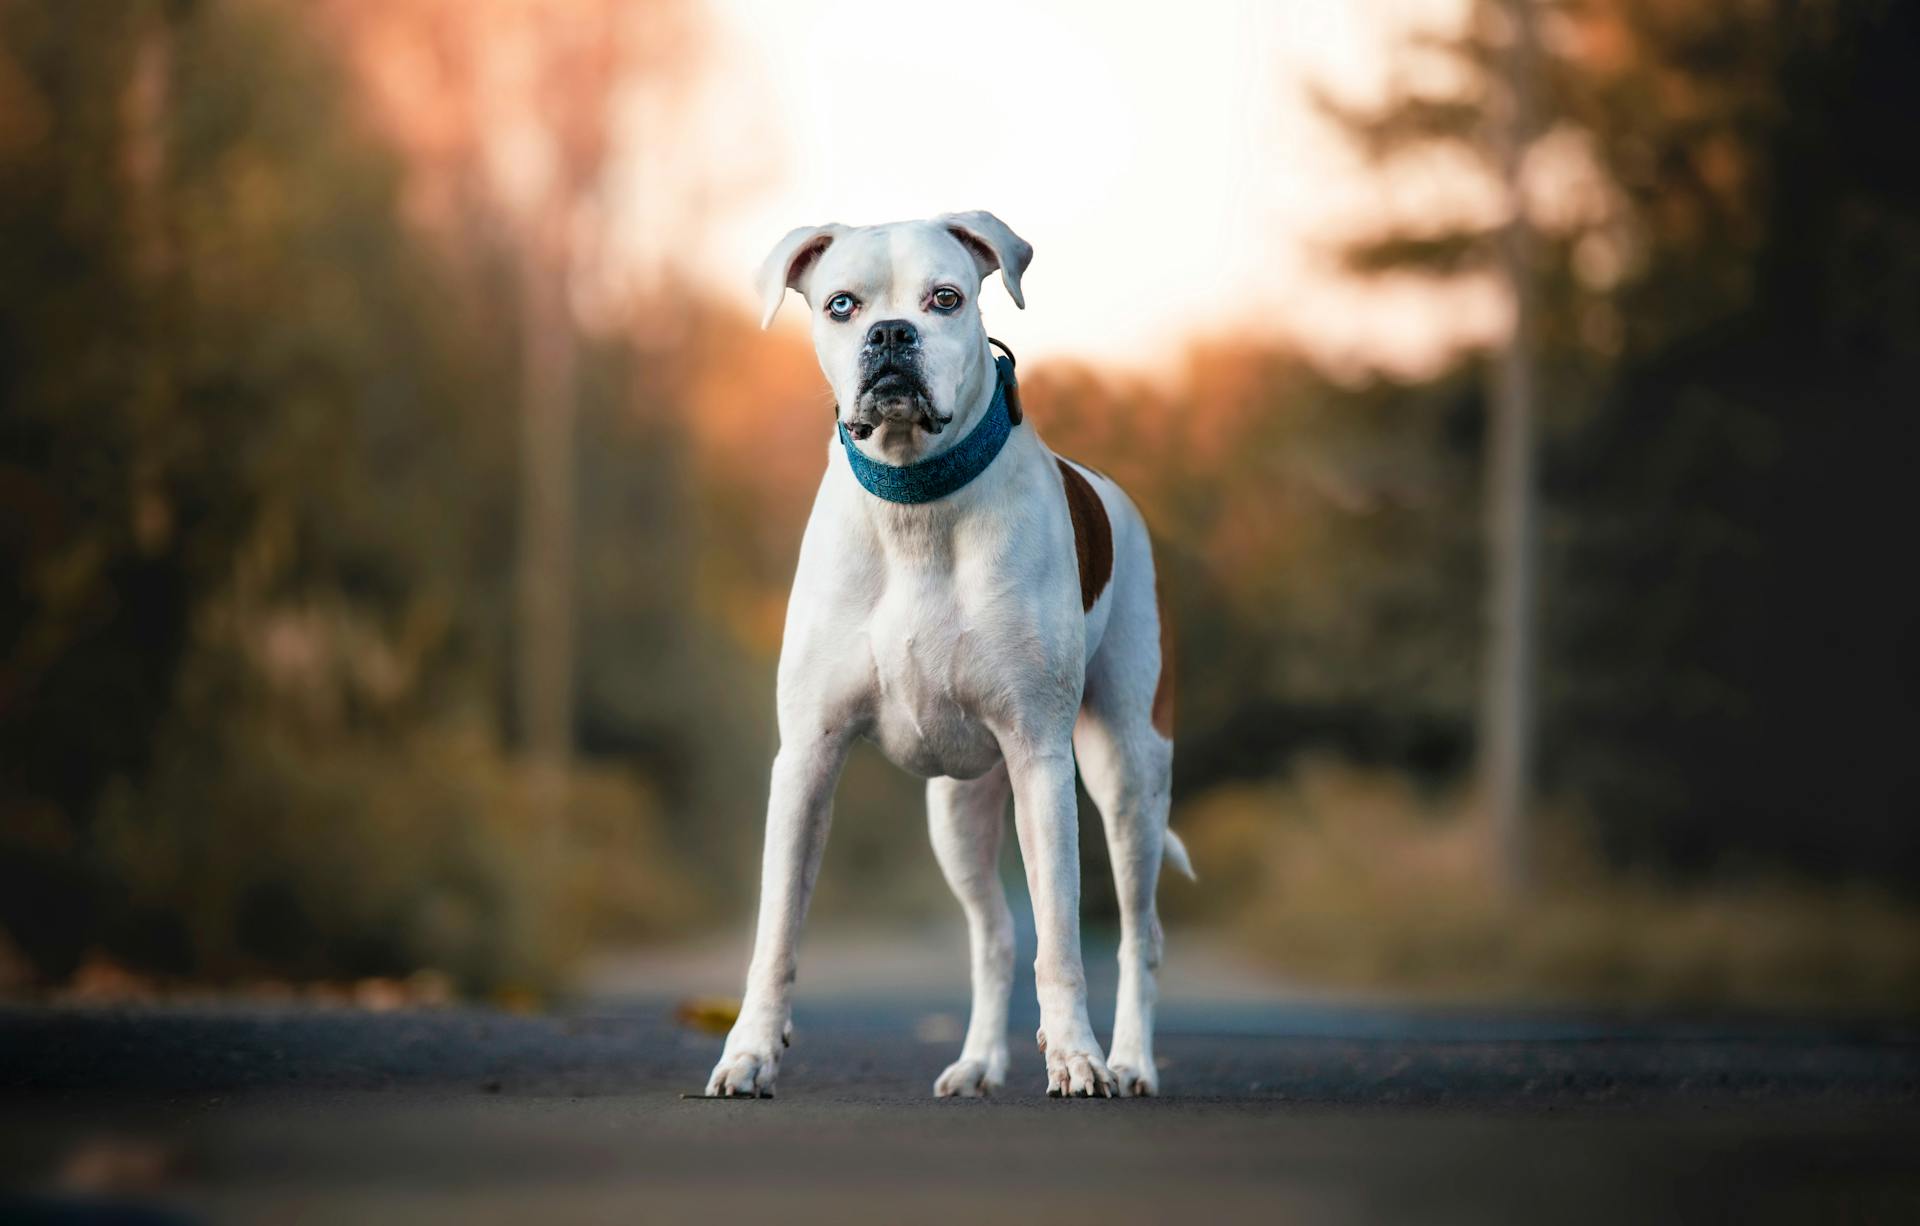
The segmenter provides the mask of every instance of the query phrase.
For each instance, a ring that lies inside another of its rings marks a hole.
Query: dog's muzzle
[[[861,378],[853,411],[844,421],[854,439],[865,440],[882,424],[894,423],[916,425],[931,434],[940,434],[952,416],[939,414],[920,368],[921,356],[918,329],[907,320],[883,320],[870,327],[860,355]]]

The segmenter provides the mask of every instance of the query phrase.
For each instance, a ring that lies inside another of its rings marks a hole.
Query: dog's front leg
[[[1037,1038],[1045,1057],[1049,1096],[1112,1097],[1115,1085],[1089,1021],[1079,925],[1079,872],[1074,764],[1069,739],[1063,734],[1057,744],[1008,752],[1007,759],[1014,790],[1016,827],[1034,910],[1038,950],[1034,969],[1042,1023]]]
[[[833,791],[848,747],[844,738],[819,736],[801,747],[783,746],[774,762],[766,828],[760,905],[754,947],[740,1013],[705,1090],[708,1096],[772,1096],[781,1051],[788,1041],[796,943],[827,840]]]

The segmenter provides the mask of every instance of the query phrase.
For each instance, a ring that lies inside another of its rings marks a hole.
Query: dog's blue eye
[[[857,301],[849,294],[843,292],[833,296],[826,304],[826,312],[835,319],[843,321],[851,317],[858,305]]]
[[[962,300],[960,293],[953,288],[944,286],[935,290],[930,299],[935,309],[944,312],[950,312],[958,308]]]

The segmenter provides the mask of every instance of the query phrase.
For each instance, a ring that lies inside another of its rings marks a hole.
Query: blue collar
[[[900,504],[918,504],[939,500],[960,490],[987,469],[1000,452],[1010,434],[1013,422],[1008,403],[1010,390],[1017,396],[1013,359],[1008,357],[995,357],[997,377],[994,394],[983,419],[963,440],[946,450],[923,461],[899,466],[877,462],[859,451],[843,423],[837,429],[854,476],[867,491],[883,499]]]

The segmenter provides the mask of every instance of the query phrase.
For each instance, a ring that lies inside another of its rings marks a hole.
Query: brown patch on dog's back
[[[1056,458],[1062,475],[1074,532],[1076,554],[1084,611],[1089,611],[1110,580],[1113,566],[1113,546],[1111,525],[1100,497],[1085,477],[1065,460]]]
[[[1172,740],[1175,702],[1174,634],[1163,593],[1156,583],[1156,598],[1161,659],[1159,675],[1151,709],[1151,724],[1165,738]]]

